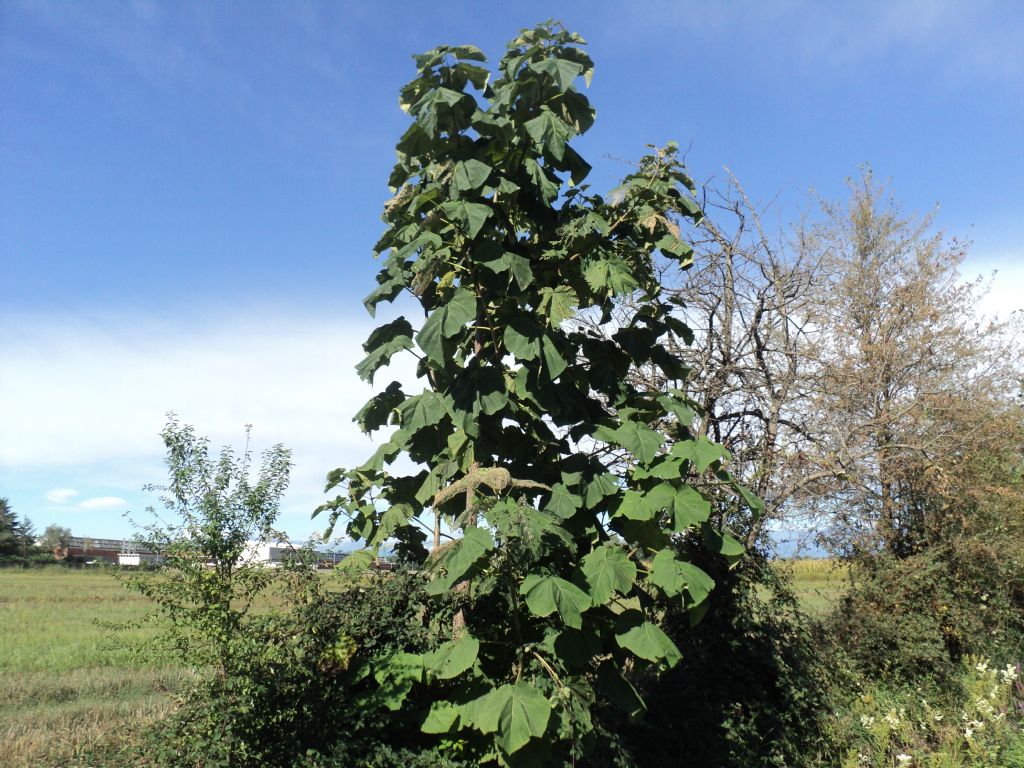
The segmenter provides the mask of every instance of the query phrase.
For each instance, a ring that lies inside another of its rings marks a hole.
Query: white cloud
[[[79,494],[78,490],[67,488],[56,488],[46,492],[45,497],[47,501],[57,504],[67,504],[71,499]]]
[[[116,508],[124,508],[128,506],[128,501],[119,497],[107,496],[95,497],[84,500],[78,505],[80,509],[87,510],[111,509]]]
[[[295,466],[284,508],[302,529],[322,528],[323,520],[309,522],[308,515],[321,500],[325,474],[336,466],[355,466],[374,451],[373,443],[351,420],[372,393],[398,378],[409,392],[416,392],[413,357],[378,372],[374,388],[359,380],[353,368],[365,355],[360,345],[377,322],[365,317],[356,321],[266,313],[210,318],[195,312],[182,312],[190,324],[153,317],[110,317],[106,318],[7,316],[0,326],[0,424],[0,464],[12,475],[41,478],[38,498],[61,480],[100,498],[132,498],[145,483],[161,483],[166,477],[160,433],[169,410],[210,440],[214,448],[227,444],[241,450],[245,424],[252,423],[254,455],[278,441],[292,450]],[[86,499],[78,509],[107,509]]]
[[[982,278],[985,291],[979,302],[979,308],[984,315],[990,317],[997,316],[1005,321],[1012,312],[1024,312],[1024,265],[1019,258],[1015,258],[1008,255],[993,255],[971,254],[961,267],[961,274],[966,279]]]

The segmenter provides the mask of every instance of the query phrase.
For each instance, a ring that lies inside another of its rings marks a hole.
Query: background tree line
[[[965,525],[967,501],[1013,483],[1011,475],[983,471],[978,456],[1000,459],[1009,473],[1022,446],[1021,397],[1024,368],[1020,313],[989,319],[981,311],[985,282],[962,280],[959,272],[967,247],[932,230],[932,217],[907,216],[866,167],[843,202],[818,200],[819,212],[785,231],[767,232],[759,211],[734,177],[702,188],[705,214],[695,244],[695,268],[683,273],[666,265],[662,277],[695,334],[690,344],[669,339],[689,365],[686,380],[665,381],[640,368],[633,373],[653,390],[686,385],[699,405],[699,429],[731,450],[736,473],[765,500],[764,514],[747,526],[747,544],[772,545],[764,533],[773,525],[808,530],[838,555],[885,551],[900,557],[919,551],[950,525]],[[635,309],[626,302],[621,310],[626,317]]]
[[[55,525],[49,525],[42,534],[38,535],[32,522],[28,519],[19,519],[6,498],[0,498],[0,566],[23,566],[44,564],[53,560],[55,548],[63,544],[72,535],[69,529]]]

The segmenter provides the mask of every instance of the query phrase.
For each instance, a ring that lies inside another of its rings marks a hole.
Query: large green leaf
[[[527,164],[526,168],[529,175],[535,186],[540,192],[546,203],[549,203],[558,196],[560,187],[558,183],[552,180],[551,175],[536,161],[531,160]]]
[[[630,651],[640,658],[655,662],[663,662],[669,667],[675,666],[681,658],[678,648],[668,636],[656,625],[649,621],[644,620],[637,625],[616,634],[616,640],[619,646]]]
[[[658,403],[664,407],[666,412],[674,414],[680,423],[684,426],[689,427],[693,420],[695,415],[693,410],[684,400],[670,394],[663,394],[658,397]]]
[[[676,486],[671,483],[663,482],[647,490],[645,496],[646,503],[655,513],[659,513],[667,509],[672,506],[678,490]]]
[[[525,290],[531,283],[533,279],[533,272],[528,259],[522,256],[511,253],[506,253],[505,256],[508,262],[510,271],[520,288]]]
[[[477,527],[470,527],[465,530],[463,538],[456,542],[444,560],[446,575],[444,579],[439,581],[439,587],[446,589],[460,580],[468,573],[487,552],[493,549],[494,543],[490,533],[484,529]]]
[[[580,497],[571,493],[565,485],[561,483],[557,483],[552,488],[551,496],[545,510],[563,519],[571,517],[579,507],[582,502]]]
[[[538,329],[528,322],[515,318],[505,329],[503,337],[506,349],[520,361],[527,361],[537,359],[539,352],[539,345],[537,341],[539,333]]]
[[[680,594],[685,587],[686,583],[681,570],[677,567],[680,563],[670,549],[664,549],[657,553],[650,564],[650,581],[660,588],[670,597]]]
[[[697,566],[687,562],[679,562],[677,566],[685,582],[686,589],[694,604],[701,604],[707,597],[715,585],[714,580],[705,572]]]
[[[627,490],[624,494],[621,502],[615,513],[616,516],[620,516],[628,519],[641,521],[654,519],[655,511],[647,502],[646,496],[643,492],[632,490]]]
[[[616,258],[609,259],[597,259],[589,264],[584,273],[585,279],[593,291],[600,296],[615,296],[631,294],[638,287],[638,283],[626,265],[620,260]]]
[[[662,457],[649,469],[649,477],[667,480],[675,480],[681,477],[681,468],[682,460],[677,457],[667,457]]]
[[[503,337],[506,349],[520,361],[531,361],[539,358],[544,364],[549,379],[554,380],[567,368],[567,362],[559,351],[552,336],[548,335],[540,325],[530,320],[516,316],[506,326]]]
[[[592,606],[592,602],[589,596],[581,589],[567,580],[553,576],[543,576],[536,574],[531,574],[526,577],[520,589],[531,612],[538,616],[545,617],[557,611],[563,622],[568,626],[579,629],[582,625],[582,613]]]
[[[475,238],[493,212],[489,205],[482,203],[473,203],[459,200],[443,203],[440,208],[450,220],[456,222],[469,239]]]
[[[711,504],[695,489],[689,486],[684,486],[678,490],[673,503],[673,531],[681,532],[694,525],[705,522],[709,519],[711,511]]]
[[[382,544],[396,532],[407,524],[413,515],[413,510],[410,504],[400,503],[391,505],[381,514],[377,529],[370,541],[372,545],[376,546]]]
[[[557,327],[564,321],[572,318],[576,315],[575,308],[579,301],[575,292],[569,286],[559,286],[555,288],[547,287],[540,289],[540,300],[537,308],[541,315],[545,316],[550,326]]]
[[[585,503],[588,508],[592,509],[598,506],[604,497],[617,493],[620,489],[616,477],[608,472],[595,477],[587,486],[585,496]]]
[[[727,481],[741,497],[748,506],[752,512],[759,516],[764,511],[765,503],[762,499],[741,483],[731,474],[723,470],[718,473],[718,477]]]
[[[391,655],[378,665],[374,673],[374,677],[379,686],[376,692],[376,701],[390,710],[395,711],[399,710],[407,697],[414,683],[421,682],[423,675],[423,660],[421,656],[414,654],[399,652]]]
[[[448,701],[439,700],[432,702],[426,718],[421,726],[421,732],[431,734],[438,734],[447,733],[452,730],[459,718],[459,708]]]
[[[727,532],[717,530],[707,523],[704,523],[701,527],[703,538],[706,546],[713,551],[723,555],[727,558],[734,559],[742,555],[745,551],[745,547]]]
[[[619,428],[612,430],[605,428],[600,428],[595,434],[596,439],[615,442],[628,450],[640,461],[644,464],[650,464],[658,454],[664,442],[664,436],[660,433],[637,421],[626,421]]]
[[[647,708],[643,700],[633,685],[624,678],[620,670],[612,662],[605,662],[598,669],[596,678],[599,689],[610,701],[622,710],[631,718],[637,718],[644,714]]]
[[[512,754],[525,746],[532,739],[540,738],[546,731],[551,713],[551,707],[547,699],[524,679],[514,684],[505,684],[485,696],[475,707],[474,724],[482,733],[495,733],[495,740],[499,747],[508,754]]]
[[[355,368],[360,378],[372,384],[374,374],[382,367],[389,364],[393,355],[400,351],[412,348],[413,344],[412,336],[413,330],[409,322],[404,317],[400,317],[396,320],[379,327],[373,331],[368,339],[363,345],[368,354]]]
[[[695,472],[703,472],[713,463],[729,456],[728,451],[720,445],[712,442],[703,436],[696,440],[686,440],[678,442],[672,447],[671,453],[680,458],[690,461]]]
[[[559,351],[552,338],[545,334],[538,341],[541,357],[546,367],[548,376],[552,381],[562,374],[567,366],[567,362]]]
[[[529,259],[511,252],[503,252],[500,256],[483,262],[484,266],[496,273],[509,272],[521,289],[525,289],[532,283],[533,275]]]
[[[458,288],[447,302],[433,311],[416,337],[416,341],[429,358],[440,363],[445,362],[445,353],[442,339],[450,338],[461,332],[467,324],[476,319],[477,304],[475,295],[466,288]]]
[[[565,145],[571,135],[571,129],[545,105],[538,116],[523,124],[532,139],[543,148],[543,152],[557,160],[562,160]]]
[[[399,382],[394,381],[387,388],[370,399],[356,415],[353,420],[359,425],[363,432],[368,434],[387,424],[392,413],[396,411],[397,407],[403,403],[406,397],[402,390]]]
[[[444,643],[435,650],[424,657],[424,666],[433,672],[436,677],[443,680],[451,679],[470,669],[478,656],[480,645],[478,640],[466,634],[458,639]]]
[[[456,192],[478,189],[486,182],[492,170],[489,165],[474,159],[456,163],[452,181],[453,187]]]
[[[614,592],[628,594],[635,581],[637,570],[636,566],[629,558],[621,546],[606,543],[583,558],[582,569],[590,591],[590,595],[595,605],[606,604]]]
[[[705,600],[714,586],[714,581],[708,574],[694,564],[679,560],[671,550],[666,549],[659,552],[651,562],[649,580],[671,597],[682,593],[684,589],[690,596],[693,605],[699,604]]]
[[[574,185],[578,185],[588,176],[593,167],[581,157],[570,145],[566,144],[564,148],[564,154],[562,162],[562,166],[567,166],[570,173],[570,183]]]
[[[448,413],[449,409],[444,397],[436,392],[428,390],[419,395],[408,398],[398,409],[403,429],[413,433],[426,426],[431,426],[439,423]]]
[[[401,451],[407,447],[409,439],[409,432],[403,429],[393,431],[388,441],[381,445],[369,459],[357,468],[360,472],[370,472],[382,470],[384,464],[393,461]]]
[[[563,92],[569,89],[575,80],[583,72],[583,65],[575,62],[557,58],[548,58],[538,62],[530,62],[529,67],[536,72],[547,74],[552,78],[559,90]]]

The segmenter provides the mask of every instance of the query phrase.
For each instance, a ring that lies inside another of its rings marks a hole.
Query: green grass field
[[[134,622],[144,615],[147,605],[143,597],[127,592],[109,573],[51,568],[35,570],[0,569],[0,751],[0,765],[12,767],[71,765],[77,756],[113,741],[130,740],[139,727],[164,713],[172,704],[171,694],[186,676],[181,670],[156,667],[136,658],[123,643],[111,641],[110,632],[95,622]],[[123,639],[131,642],[142,638],[144,631],[124,632]]]
[[[781,572],[789,577],[791,586],[803,609],[809,616],[820,617],[832,609],[846,592],[849,584],[848,570],[846,566],[833,560],[800,558],[800,559],[777,561],[776,566]]]
[[[118,624],[139,621],[149,608],[145,598],[127,591],[109,572],[55,568],[32,570],[0,569],[0,731],[0,766],[16,768],[89,765],[79,759],[82,755],[115,744],[130,743],[145,725],[170,710],[174,693],[188,677],[181,669],[157,666],[130,652],[129,643],[145,638],[145,630],[123,631],[116,640],[98,621]],[[800,602],[811,615],[822,615],[846,591],[846,571],[825,560],[793,560],[777,564],[791,574]]]

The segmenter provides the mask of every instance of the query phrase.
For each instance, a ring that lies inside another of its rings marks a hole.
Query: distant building
[[[285,542],[268,542],[248,541],[239,561],[239,565],[250,565],[257,564],[272,567],[277,567],[294,552],[294,548]]]
[[[132,553],[126,552],[118,553],[117,562],[119,566],[139,566],[145,564],[160,564],[164,560],[163,556],[148,552],[136,552]]]
[[[131,540],[119,539],[107,539],[87,537],[69,537],[63,544],[54,548],[53,553],[56,559],[64,559],[68,558],[87,562],[100,561],[125,565],[138,565],[144,563],[155,563],[163,560],[160,556]]]

